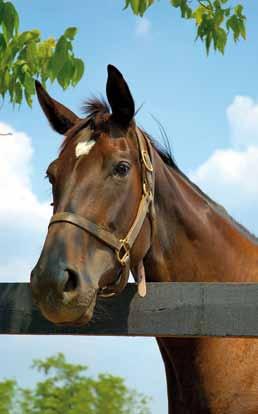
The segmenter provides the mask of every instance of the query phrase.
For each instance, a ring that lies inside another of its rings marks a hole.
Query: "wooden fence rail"
[[[93,321],[87,326],[77,328],[56,326],[45,320],[32,302],[30,289],[28,284],[18,283],[0,283],[0,334],[27,334],[31,335],[52,334],[136,336],[157,336],[198,337],[203,336],[236,337],[258,337],[258,284],[246,284],[190,283],[148,283],[146,298],[140,298],[137,294],[135,285],[130,283],[121,295],[112,299],[98,299]]]

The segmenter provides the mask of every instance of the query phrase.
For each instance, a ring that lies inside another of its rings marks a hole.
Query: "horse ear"
[[[131,93],[127,84],[119,70],[112,65],[108,65],[107,69],[108,71],[108,76],[106,88],[106,92],[108,100],[112,110],[112,117],[119,123],[126,127],[127,127],[134,116],[135,110],[134,100],[133,99]]]
[[[80,120],[75,114],[63,105],[52,98],[50,96],[43,87],[40,82],[36,80],[35,83],[35,87],[37,94],[39,102],[45,114],[54,130],[60,134],[64,134],[71,128]]]

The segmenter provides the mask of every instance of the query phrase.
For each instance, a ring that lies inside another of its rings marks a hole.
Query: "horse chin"
[[[74,327],[74,326],[78,327],[86,325],[90,322],[93,316],[94,306],[93,306],[91,310],[87,309],[79,318],[74,320],[57,323],[55,323],[59,326],[67,326]]]
[[[71,326],[69,327],[77,326],[81,326],[85,325],[89,323],[93,316],[95,306],[96,302],[97,293],[95,293],[92,298],[90,302],[87,306],[83,305],[83,300],[81,305],[78,297],[78,302],[72,306],[71,305],[66,306],[62,304],[51,309],[45,306],[39,305],[42,315],[49,321],[57,325],[62,326]]]

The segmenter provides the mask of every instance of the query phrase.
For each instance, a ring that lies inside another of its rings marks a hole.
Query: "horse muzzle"
[[[44,317],[55,324],[61,324],[80,325],[88,323],[92,317],[96,301],[97,292],[97,288],[87,283],[80,273],[72,269],[67,268],[61,269],[54,275],[43,270],[39,263],[33,270],[31,274],[31,286],[33,299],[41,311]]]

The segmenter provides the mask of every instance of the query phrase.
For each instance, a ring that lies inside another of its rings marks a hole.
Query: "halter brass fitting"
[[[130,247],[126,239],[120,239],[120,243],[121,243],[120,249],[116,251],[116,255],[118,260],[121,265],[122,266],[126,266],[126,265],[128,262],[130,255]]]
[[[150,157],[147,151],[146,150],[142,150],[141,152],[142,160],[144,164],[144,165],[149,172],[153,172],[153,167],[151,162]]]
[[[144,182],[143,185],[143,193],[145,197],[149,197],[150,201],[152,201],[153,197],[152,190],[147,188],[149,187],[148,186],[146,182]]]

